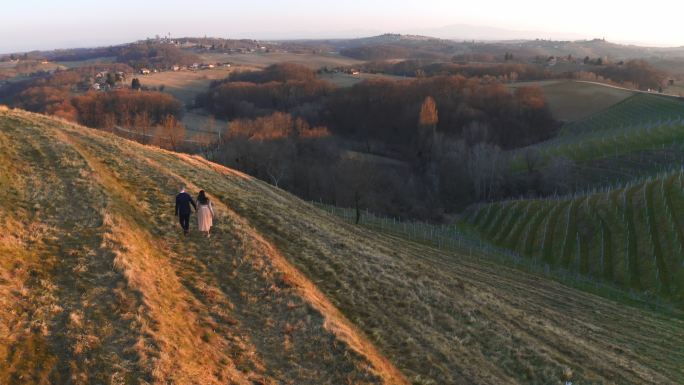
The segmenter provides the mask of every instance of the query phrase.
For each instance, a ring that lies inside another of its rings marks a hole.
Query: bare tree
[[[162,122],[162,124],[156,127],[154,137],[156,143],[161,147],[166,147],[172,150],[178,150],[185,139],[186,133],[185,126],[179,122],[177,120],[173,115],[168,115]]]
[[[149,144],[151,137],[152,128],[153,124],[150,115],[147,111],[143,111],[135,116],[134,123],[134,131],[139,134],[141,143],[145,144]]]
[[[468,163],[468,168],[470,177],[473,182],[476,197],[480,200],[488,200],[492,199],[500,186],[502,182],[505,168],[504,160],[501,151],[498,147],[483,143],[475,145],[472,149]]]

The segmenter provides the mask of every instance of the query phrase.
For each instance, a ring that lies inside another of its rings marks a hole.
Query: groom
[[[179,217],[180,223],[183,230],[183,234],[187,235],[189,228],[189,222],[191,211],[191,204],[196,212],[196,207],[195,203],[190,195],[186,192],[184,187],[181,187],[180,193],[176,196],[175,215]]]

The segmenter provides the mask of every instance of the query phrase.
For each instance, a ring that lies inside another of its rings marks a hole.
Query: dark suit
[[[189,223],[190,215],[192,211],[191,206],[196,210],[196,205],[192,198],[189,194],[185,192],[180,192],[176,197],[175,213],[179,218],[180,224],[183,229],[184,233],[187,233],[189,229]]]

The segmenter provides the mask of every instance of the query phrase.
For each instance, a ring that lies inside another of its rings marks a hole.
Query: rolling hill
[[[553,168],[559,164],[563,164],[565,168],[563,174],[573,188],[568,191],[580,191],[626,183],[639,178],[647,177],[677,169],[684,165],[684,101],[677,98],[638,93],[604,110],[594,113],[583,119],[566,123],[558,135],[546,141],[511,151],[511,167],[521,175],[529,172],[530,159],[533,159],[534,167],[542,173],[554,173]],[[562,192],[568,192],[567,185]]]
[[[120,139],[112,135],[23,111],[0,109],[0,212],[4,226],[0,238],[0,384],[172,384],[554,384],[569,380],[576,384],[605,383],[674,384],[684,382],[684,321],[673,316],[647,312],[566,287],[553,281],[455,252],[446,252],[347,223],[265,183],[194,156],[174,153]],[[194,192],[207,189],[217,211],[215,232],[209,240],[195,233],[182,240],[173,215],[173,197],[181,183]]]
[[[481,206],[470,211],[470,222],[487,238],[497,244],[517,251],[529,257],[550,265],[557,265],[583,275],[613,282],[624,287],[657,295],[684,306],[684,217],[681,213],[684,206],[683,173],[678,172],[631,183],[627,186],[593,194],[549,199],[502,202]]]
[[[572,122],[584,120],[595,114],[599,113],[632,96],[634,92],[601,84],[568,80],[546,80],[542,81],[519,82],[507,84],[511,89],[523,86],[538,86],[542,88],[550,110],[554,118],[562,122]]]
[[[579,121],[566,124],[563,128],[564,134],[576,134],[637,125],[652,124],[658,122],[673,121],[675,120],[680,121],[684,116],[684,100],[672,97],[641,93],[637,93],[625,99],[611,107],[599,112]]]

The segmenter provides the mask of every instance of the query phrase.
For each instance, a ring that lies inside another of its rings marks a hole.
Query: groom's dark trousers
[[[191,211],[191,205],[196,211],[196,206],[193,200],[190,195],[185,192],[180,192],[176,197],[175,213],[179,218],[180,224],[183,229],[184,233],[187,233],[189,229],[189,222]]]

